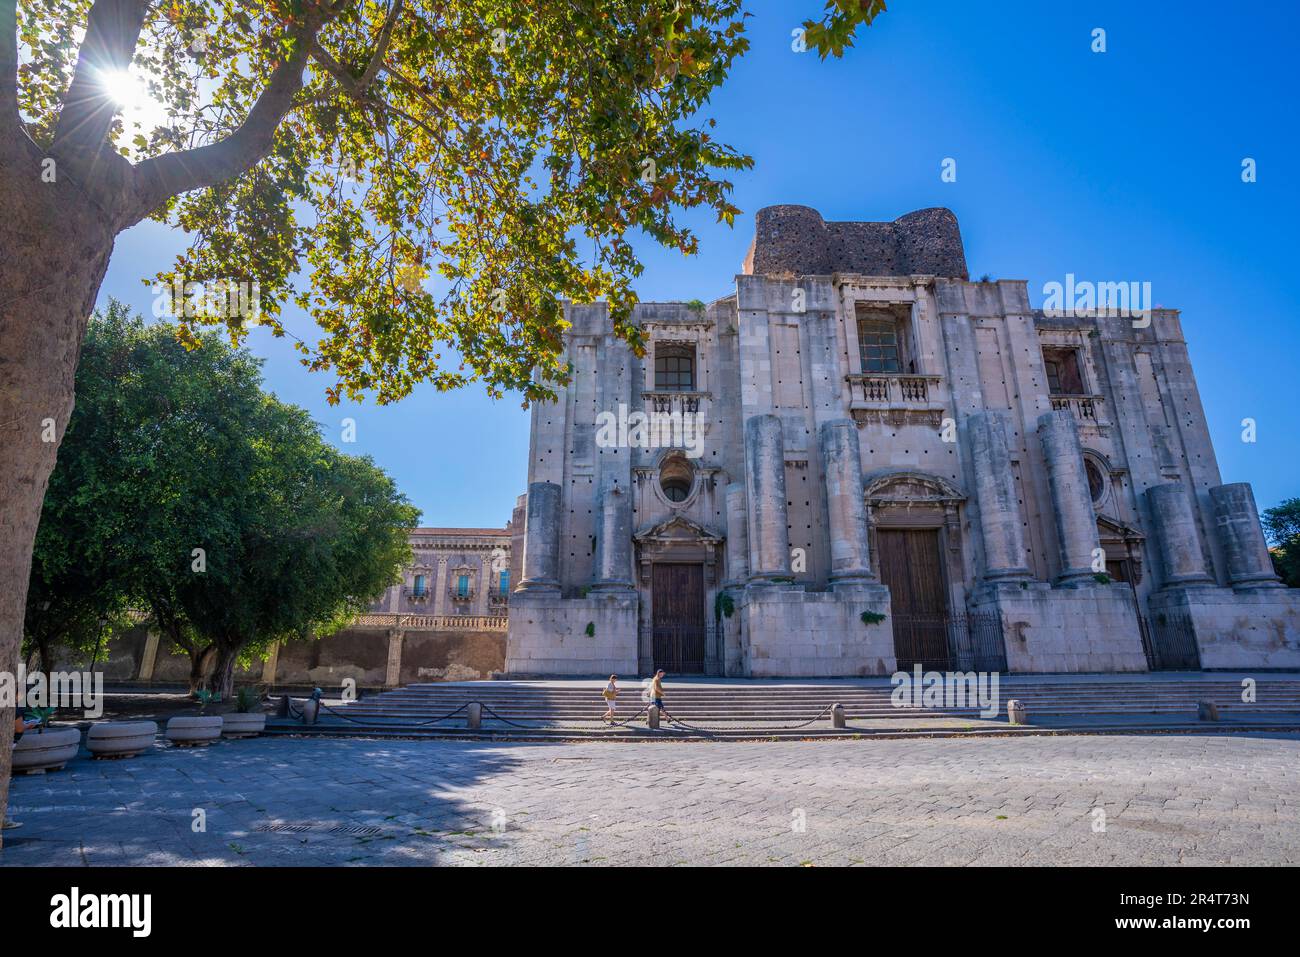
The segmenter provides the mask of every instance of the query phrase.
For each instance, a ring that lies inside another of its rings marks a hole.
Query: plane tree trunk
[[[86,324],[112,253],[115,230],[70,182],[43,182],[40,156],[28,155],[27,176],[0,176],[0,355],[0,671],[17,672],[33,546],[46,487],[56,461],[57,450],[73,409],[76,366]],[[12,748],[13,708],[0,710],[0,812],[6,807]]]

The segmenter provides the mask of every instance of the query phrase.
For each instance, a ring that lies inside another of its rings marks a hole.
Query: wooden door
[[[949,633],[950,627],[937,529],[880,529],[877,533],[878,561],[882,582],[890,588],[895,650],[898,669],[909,670],[918,663],[927,669],[946,670],[950,663]]]
[[[706,626],[702,565],[657,563],[652,566],[652,622],[654,667],[670,673],[702,673],[704,669]]]

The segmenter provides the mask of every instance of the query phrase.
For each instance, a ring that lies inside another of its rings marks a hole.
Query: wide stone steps
[[[1212,701],[1223,711],[1238,715],[1300,712],[1300,676],[1258,676],[1257,701],[1244,704],[1239,679],[1170,680],[1133,679],[1066,682],[1046,678],[1001,683],[1000,705],[1013,698],[1023,702],[1030,715],[1194,715],[1199,701]],[[664,697],[668,713],[687,723],[791,723],[811,719],[836,702],[844,705],[847,718],[915,718],[929,715],[955,717],[977,714],[978,708],[893,707],[889,685],[801,686],[762,685],[700,686],[669,684]],[[356,721],[373,721],[384,724],[426,721],[448,714],[473,701],[504,719],[519,722],[597,721],[605,708],[597,686],[503,685],[500,681],[475,684],[415,684],[371,697],[336,709]],[[639,683],[624,685],[617,710],[624,720],[642,708]]]

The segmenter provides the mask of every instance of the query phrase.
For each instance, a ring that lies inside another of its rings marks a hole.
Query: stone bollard
[[[276,716],[282,718],[287,718],[290,714],[290,697],[287,693],[280,696],[276,712]]]
[[[466,720],[466,728],[469,730],[477,730],[481,729],[482,715],[482,704],[475,702],[467,705]]]
[[[1205,721],[1219,721],[1219,712],[1216,704],[1210,701],[1200,701],[1197,706],[1198,720]]]
[[[320,703],[318,699],[312,698],[308,698],[303,701],[301,711],[303,724],[312,725],[316,723],[319,716]]]
[[[844,706],[840,703],[835,703],[831,709],[831,719],[832,727],[836,729],[843,729],[846,727]]]
[[[1007,702],[1008,723],[1014,725],[1022,725],[1027,723],[1027,712],[1025,707],[1021,701],[1017,699],[1012,699]]]
[[[660,725],[660,711],[657,705],[651,705],[647,711],[647,720],[649,729],[659,729]]]

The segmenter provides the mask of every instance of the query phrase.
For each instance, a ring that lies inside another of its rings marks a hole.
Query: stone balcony
[[[925,424],[936,428],[940,426],[947,399],[943,379],[940,375],[892,374],[851,374],[846,376],[850,389],[850,413],[859,427],[874,423],[896,426],[908,424]]]
[[[671,414],[686,414],[699,415],[707,420],[712,393],[700,391],[645,391],[641,393],[643,409],[646,413]]]
[[[1077,423],[1085,430],[1093,430],[1103,435],[1108,432],[1109,422],[1106,415],[1103,396],[1098,394],[1080,394],[1076,395],[1054,394],[1049,397],[1053,411],[1065,410],[1070,411]]]

